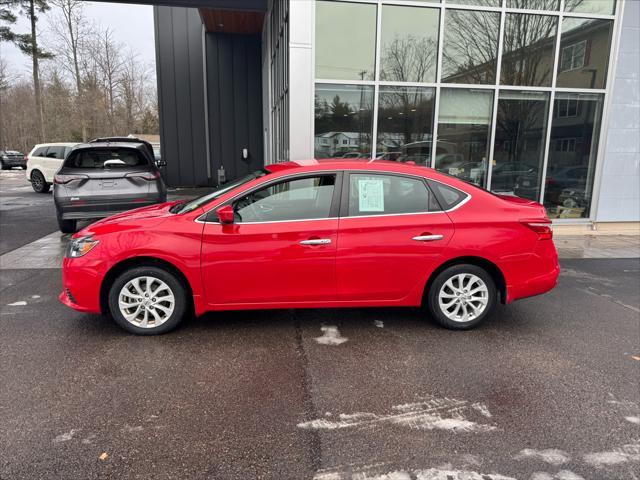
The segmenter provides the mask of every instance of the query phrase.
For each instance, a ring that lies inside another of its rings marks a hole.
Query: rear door
[[[47,149],[41,163],[43,168],[43,173],[47,182],[51,183],[55,174],[62,166],[65,154],[65,146],[50,145]]]
[[[402,175],[383,173],[353,172],[345,176],[342,200],[336,266],[339,300],[385,302],[399,302],[412,293],[422,290],[428,274],[436,266],[454,231],[453,225],[446,213],[442,211],[436,199],[422,178]]]

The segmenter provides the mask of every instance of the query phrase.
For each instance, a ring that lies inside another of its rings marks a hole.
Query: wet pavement
[[[122,332],[110,319],[72,311],[57,302],[61,275],[53,260],[30,263],[35,250],[62,242],[50,220],[51,207],[32,192],[8,190],[20,186],[3,171],[0,175],[0,201],[17,196],[23,207],[0,210],[1,242],[0,289],[0,479],[65,478],[314,479],[545,480],[637,480],[640,476],[640,263],[637,258],[563,259],[560,283],[550,294],[499,307],[487,324],[470,332],[451,332],[437,327],[418,309],[350,309],[235,312],[212,314],[188,321],[175,332],[159,337],[135,337]],[[22,225],[29,216],[33,225]]]

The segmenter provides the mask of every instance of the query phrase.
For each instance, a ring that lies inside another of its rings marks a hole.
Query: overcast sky
[[[86,1],[85,15],[92,22],[112,29],[114,33],[114,40],[121,42],[138,54],[141,61],[153,65],[155,61],[154,32],[153,25],[153,11],[151,6],[108,3]],[[31,74],[31,59],[23,54],[14,46],[5,42],[0,42],[0,55],[9,65],[14,74]],[[46,37],[49,26],[49,18],[56,7],[52,7],[50,11],[39,17],[39,34]],[[13,30],[21,33],[27,33],[30,27],[26,18],[21,17]]]

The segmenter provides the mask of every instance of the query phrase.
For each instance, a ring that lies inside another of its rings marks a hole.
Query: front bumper
[[[26,167],[27,162],[22,158],[14,158],[10,157],[6,159],[2,159],[2,163],[3,162],[5,166],[12,167],[18,166],[21,167]]]
[[[87,259],[83,257],[77,258],[64,258],[62,268],[62,277],[63,289],[58,299],[65,305],[78,311],[90,313],[101,313],[100,292],[100,287],[106,271],[105,265],[99,258],[95,259]]]

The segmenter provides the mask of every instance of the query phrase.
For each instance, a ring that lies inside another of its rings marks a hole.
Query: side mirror
[[[234,223],[234,211],[231,205],[226,205],[216,210],[217,216],[221,224],[229,224]]]

